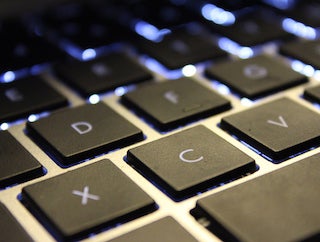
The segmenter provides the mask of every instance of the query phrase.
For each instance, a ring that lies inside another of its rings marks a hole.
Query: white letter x
[[[83,192],[75,190],[72,191],[73,194],[78,196],[82,196],[82,202],[81,200],[82,205],[86,205],[88,201],[88,198],[94,200],[98,200],[100,199],[99,196],[95,195],[89,193],[89,187],[87,186],[85,186]]]

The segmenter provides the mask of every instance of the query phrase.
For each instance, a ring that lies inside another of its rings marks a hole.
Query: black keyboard
[[[158,0],[154,1],[138,0],[125,1],[97,0],[93,1],[61,1],[55,4],[44,4],[0,17],[0,241],[175,241],[320,241],[319,193],[320,179],[320,1],[282,1]]]

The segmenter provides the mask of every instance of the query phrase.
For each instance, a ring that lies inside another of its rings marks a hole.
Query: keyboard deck
[[[0,241],[181,241],[316,241],[320,239],[319,187],[320,121],[320,1],[219,1],[175,0],[151,1],[137,0],[133,1],[107,1],[69,2],[13,18],[0,20],[0,160]]]

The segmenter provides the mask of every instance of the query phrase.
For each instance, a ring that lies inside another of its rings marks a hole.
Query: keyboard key
[[[99,231],[99,229],[117,225],[144,215],[156,209],[154,201],[119,169],[108,160],[103,160],[98,162],[66,173],[23,188],[22,193],[22,200],[26,205],[40,220],[49,225],[49,230],[54,232],[54,236],[61,240],[68,241],[79,238],[93,232]]]
[[[181,79],[152,84],[141,87],[134,91],[128,93],[123,96],[122,97],[121,101],[128,106],[133,108],[149,119],[155,126],[161,130],[166,130],[171,129],[197,119],[206,117],[221,112],[230,108],[230,102],[224,98],[189,78],[181,78]]]
[[[247,173],[254,172],[256,169],[255,161],[250,157],[231,145],[203,126],[196,126],[196,127],[183,131],[150,143],[129,150],[127,154],[127,161],[131,164],[144,175],[160,184],[165,191],[175,199],[180,199],[186,196],[192,195],[218,184],[221,182],[226,182],[238,178]]]
[[[319,86],[310,87],[306,89],[304,93],[304,97],[309,100],[319,103],[320,103],[320,86],[318,85]]]
[[[14,241],[20,241],[29,242],[33,241],[18,222],[8,210],[1,202],[0,204],[0,226],[1,230],[0,237],[0,241],[9,241],[7,242]]]
[[[285,44],[280,47],[280,53],[286,55],[310,65],[317,69],[320,69],[320,40],[315,40],[313,41],[299,41],[288,43]]]
[[[320,9],[320,2],[316,0],[315,1],[311,0],[312,1],[294,1],[290,4],[295,3],[295,6],[291,6],[290,8],[283,10],[283,14],[296,21],[304,24],[311,27],[316,28],[320,27],[320,17],[319,13]]]
[[[80,3],[75,1],[69,1],[62,4],[56,5],[56,7],[47,9],[47,11],[42,11],[38,25],[39,24],[43,29],[42,31],[45,36],[63,46],[65,50],[69,52],[71,49],[76,50],[80,53],[86,49],[103,47],[117,43],[127,39],[129,35],[127,30],[123,28],[110,17],[112,12],[114,11],[111,4],[104,6],[100,6],[102,1],[88,2],[84,2]],[[97,11],[106,11],[101,14]]]
[[[74,162],[78,162],[96,155],[137,142],[143,139],[142,131],[136,127],[103,103],[93,105],[88,104],[70,109],[62,110],[53,114],[48,117],[39,120],[33,123],[27,123],[27,132],[35,141],[47,151],[58,159],[62,166],[69,165]]]
[[[50,63],[64,58],[65,54],[55,46],[48,42],[44,39],[32,33],[26,31],[27,28],[18,22],[10,21],[5,21],[1,23],[0,33],[1,35],[0,46],[0,50],[2,57],[0,63],[0,73],[4,73],[8,71],[13,71],[31,67],[40,64]]]
[[[162,241],[171,242],[176,242],[177,240],[187,242],[196,242],[197,240],[193,237],[179,224],[171,217],[166,217],[136,230],[128,233],[124,235],[110,241],[111,242],[151,242],[149,241],[158,242],[164,242]]]
[[[29,180],[43,175],[43,170],[41,165],[15,138],[7,131],[0,131],[0,136],[0,188]]]
[[[12,121],[16,119],[25,117],[28,115],[41,112],[50,110],[61,107],[67,105],[68,102],[66,98],[60,94],[47,84],[39,77],[34,76],[24,79],[8,83],[0,83],[0,101],[1,105],[0,114],[0,122]]]
[[[242,96],[254,99],[263,96],[285,89],[289,88],[308,81],[308,78],[294,71],[278,60],[264,55],[260,55],[249,59],[239,60],[232,62],[227,62],[214,65],[206,69],[206,73],[209,78],[213,78],[223,83],[231,88]]]
[[[123,53],[113,53],[104,57],[86,62],[77,62],[61,63],[57,65],[55,69],[58,75],[64,80],[79,90],[82,95],[87,96],[97,93],[99,93],[113,89],[117,87],[147,80],[152,78],[152,75],[135,61]]]
[[[191,25],[189,28],[179,29],[173,30],[170,34],[164,35],[161,41],[157,41],[141,40],[139,45],[142,51],[153,57],[161,63],[166,67],[170,69],[176,69],[181,68],[189,64],[195,64],[204,61],[221,57],[226,55],[226,53],[213,44],[208,35],[209,34],[201,33],[205,31],[199,30],[194,30],[199,27]]]
[[[251,10],[248,14],[244,15],[240,15],[232,25],[225,26],[209,23],[213,30],[219,32],[223,36],[225,36],[243,46],[254,46],[262,44],[271,41],[285,39],[293,35],[288,33],[283,30],[281,25],[281,21],[277,15],[268,11],[256,10]]]
[[[226,130],[235,135],[240,139],[248,143],[259,151],[276,161],[287,158],[292,155],[297,154],[313,147],[319,145],[320,135],[320,115],[297,103],[287,98],[279,99],[226,117],[221,120],[221,127]]]
[[[196,207],[192,212],[197,218],[206,218],[210,224],[208,228],[224,241],[258,241],[262,242],[277,241],[318,241],[320,228],[320,212],[318,208],[320,201],[320,195],[317,191],[320,184],[320,156],[316,155],[303,160],[299,161],[292,165],[280,169],[231,188],[204,198],[198,201]]]

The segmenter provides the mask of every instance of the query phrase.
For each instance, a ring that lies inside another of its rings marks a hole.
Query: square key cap
[[[67,99],[47,84],[40,77],[35,76],[27,78],[8,83],[0,83],[0,101],[1,105],[0,112],[0,122],[12,121],[19,118],[22,118],[28,115],[61,107],[67,105],[68,102]]]
[[[267,95],[274,92],[289,88],[302,83],[307,82],[307,78],[304,76],[294,71],[276,59],[265,55],[261,55],[248,59],[240,60],[232,62],[227,62],[213,65],[206,70],[206,74],[211,78],[223,83],[237,92],[242,96],[249,98],[256,98]]]
[[[167,193],[177,200],[189,195],[192,195],[205,189],[223,182],[238,178],[246,173],[255,171],[256,167],[254,160],[203,126],[196,126],[196,127],[180,132],[150,143],[129,150],[127,154],[127,161],[135,167],[151,180],[153,180],[160,184]]]
[[[196,242],[197,240],[193,237],[177,222],[171,217],[166,217],[157,221],[135,230],[117,238],[110,241],[111,242],[151,242],[149,241],[156,242],[175,242],[179,241],[188,242]]]
[[[297,41],[283,44],[280,48],[280,53],[292,57],[312,66],[317,69],[320,69],[320,40],[315,40],[311,41]]]
[[[155,42],[147,40],[141,40],[140,46],[142,50],[148,54],[156,59],[165,66],[170,69],[176,69],[181,68],[188,64],[195,64],[204,61],[212,59],[221,57],[227,54],[212,43],[210,39],[205,33],[201,34],[201,31],[196,31],[192,28],[186,30],[182,29],[176,30],[169,34],[165,35],[161,41]],[[193,28],[197,28],[196,26]]]
[[[52,152],[62,165],[66,165],[83,160],[108,151],[134,143],[143,139],[143,132],[114,111],[109,107],[102,103],[92,105],[89,104],[73,108],[62,110],[59,112],[53,113],[49,116],[32,123],[27,123],[27,130],[29,135],[41,146],[50,153]]]
[[[61,63],[55,66],[56,73],[65,81],[79,90],[82,95],[86,97],[90,95],[114,89],[120,86],[127,85],[147,80],[152,78],[151,74],[134,60],[125,54],[121,53],[111,53],[106,56],[94,60],[83,62],[77,61],[66,63]]]
[[[102,160],[100,161],[63,174],[23,188],[22,193],[22,200],[31,211],[41,220],[50,227],[56,237],[61,240],[68,240],[75,239],[96,231],[100,228],[104,228],[128,221],[155,210],[155,203],[146,193],[131,180],[119,169],[108,160]]]
[[[29,180],[43,175],[43,168],[41,164],[20,144],[8,131],[1,131],[0,134],[0,188],[11,185],[21,182]]]
[[[152,84],[141,87],[134,91],[126,94],[122,97],[121,101],[128,106],[131,107],[139,112],[151,121],[155,126],[161,130],[166,130],[175,128],[178,126],[197,119],[206,117],[226,110],[230,108],[230,102],[213,91],[196,82],[190,78],[181,78],[181,79]]]
[[[2,203],[0,203],[0,232],[1,230],[0,237],[0,241],[7,242],[23,241],[24,242],[31,242],[33,241],[27,233],[18,222],[14,217]]]
[[[320,184],[320,155],[317,154],[288,166],[249,181],[239,185],[209,196],[199,200],[196,207],[192,212],[196,218],[206,218],[210,224],[208,228],[217,235],[224,241],[263,242],[279,241],[283,242],[302,241],[319,241],[320,223],[320,210],[318,209],[320,201],[320,193],[318,192]]]
[[[221,120],[221,127],[226,130],[235,135],[240,139],[248,143],[259,151],[276,161],[287,158],[292,155],[302,152],[315,146],[319,146],[320,136],[320,115],[305,107],[287,98],[282,98],[277,100],[258,106],[252,108],[226,117]]]

